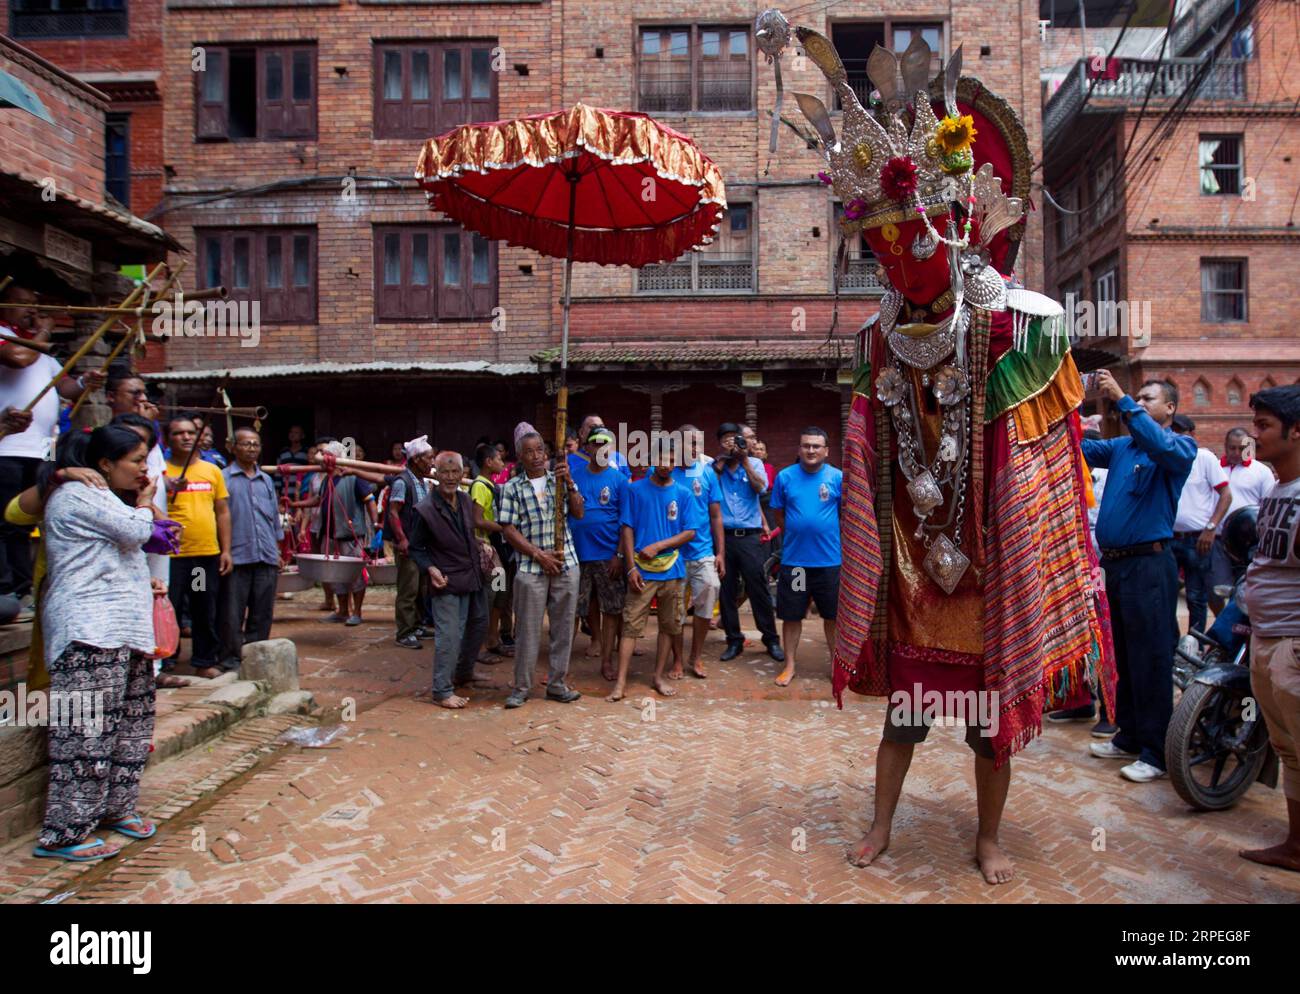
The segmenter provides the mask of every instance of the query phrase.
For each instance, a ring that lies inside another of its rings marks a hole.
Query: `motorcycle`
[[[1230,515],[1224,524],[1224,544],[1234,568],[1234,585],[1215,587],[1215,594],[1228,600],[1207,634],[1193,631],[1175,649],[1174,681],[1182,693],[1169,725],[1166,738],[1166,763],[1171,782],[1180,798],[1197,810],[1222,810],[1234,804],[1257,781],[1275,789],[1278,778],[1278,758],[1270,744],[1266,724],[1251,693],[1249,662],[1250,616],[1243,595],[1245,571],[1255,550],[1257,508],[1244,508]]]

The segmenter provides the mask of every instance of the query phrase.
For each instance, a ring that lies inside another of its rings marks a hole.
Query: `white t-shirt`
[[[0,440],[0,456],[21,457],[44,459],[49,457],[51,443],[58,421],[60,405],[59,395],[56,388],[47,392],[33,410],[32,424],[24,432],[8,435]],[[26,407],[60,370],[63,365],[50,356],[38,355],[36,361],[27,367],[15,368],[0,365],[0,408],[9,407],[20,409]]]
[[[533,489],[540,506],[545,508],[547,503],[547,476],[544,474],[535,478],[530,478],[529,481]]]
[[[1256,460],[1250,460],[1249,465],[1245,462],[1225,468],[1233,498],[1229,513],[1248,507],[1258,507],[1264,496],[1271,491],[1276,481],[1272,471],[1268,466]]]
[[[1247,571],[1245,596],[1253,632],[1257,635],[1272,638],[1300,638],[1300,477],[1285,484],[1276,484],[1261,502],[1258,519],[1258,543],[1254,557]]]
[[[1210,521],[1218,502],[1220,489],[1229,483],[1227,475],[1218,458],[1208,449],[1198,448],[1193,467],[1186,480],[1180,495],[1174,527],[1174,532],[1201,532]],[[1235,500],[1231,510],[1235,510]]]
[[[167,514],[167,501],[165,484],[162,479],[165,474],[166,461],[159,446],[154,444],[149,453],[146,468],[148,477],[158,484],[152,501],[165,518]],[[170,556],[158,553],[147,553],[146,557],[152,578],[159,579],[166,585],[169,581],[170,567]]]

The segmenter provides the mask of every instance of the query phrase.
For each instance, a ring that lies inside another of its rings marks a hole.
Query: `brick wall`
[[[17,49],[0,44],[0,67],[30,87],[40,98],[56,123],[50,124],[28,113],[9,111],[0,114],[0,148],[4,148],[3,167],[38,182],[52,177],[56,189],[98,203],[103,203],[104,173],[102,134],[106,103],[94,92],[43,66]]]

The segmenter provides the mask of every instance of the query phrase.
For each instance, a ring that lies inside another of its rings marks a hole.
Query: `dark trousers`
[[[1200,555],[1196,549],[1197,537],[1174,538],[1172,547],[1175,559],[1183,574],[1185,593],[1189,614],[1189,629],[1206,632],[1208,603],[1211,586],[1211,554]]]
[[[2,513],[13,498],[34,484],[37,469],[41,463],[40,459],[15,456],[0,456],[0,594],[10,594],[20,598],[32,592],[32,579],[31,526],[16,526],[3,521]]]
[[[395,559],[398,570],[396,587],[395,608],[396,634],[399,639],[409,635],[414,635],[421,626],[421,603],[426,593],[425,575],[413,559],[395,551]]]
[[[169,596],[179,619],[184,602],[188,600],[192,637],[191,665],[196,669],[217,666],[221,649],[218,634],[218,602],[221,579],[218,572],[219,556],[173,556],[170,562]],[[173,666],[177,657],[173,657],[166,662]]]
[[[743,579],[754,617],[765,645],[780,644],[774,621],[774,608],[768,583],[763,568],[766,557],[765,547],[760,541],[760,534],[756,531],[740,537],[730,530],[725,530],[725,575],[721,581],[720,613],[728,644],[742,644],[744,639],[739,617],[739,609],[736,603],[739,581]]]
[[[1177,565],[1172,551],[1167,549],[1154,555],[1134,556],[1104,563],[1118,675],[1115,723],[1119,728],[1113,740],[1116,748],[1140,754],[1141,761],[1165,770],[1165,738],[1173,707],[1172,661],[1177,639]]]
[[[220,581],[219,606],[221,649],[221,668],[238,671],[241,661],[243,644],[267,640],[270,636],[279,566],[262,563],[234,565],[231,573]]]
[[[482,647],[488,624],[488,591],[483,589],[477,592],[461,594],[438,594],[433,596],[435,637],[434,644],[433,697],[437,700],[444,700],[452,695],[456,684],[467,683],[473,679],[475,662]]]

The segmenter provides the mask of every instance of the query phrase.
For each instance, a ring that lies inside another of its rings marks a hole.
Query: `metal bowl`
[[[299,573],[308,579],[309,583],[336,584],[351,584],[358,578],[366,561],[360,557],[340,556],[331,556],[301,553],[296,556]]]
[[[371,585],[391,585],[397,583],[398,575],[398,566],[394,563],[373,563],[367,564],[367,571],[369,575],[369,581]]]
[[[280,593],[295,592],[310,589],[313,585],[312,581],[295,569],[288,569],[278,574],[276,592]]]

